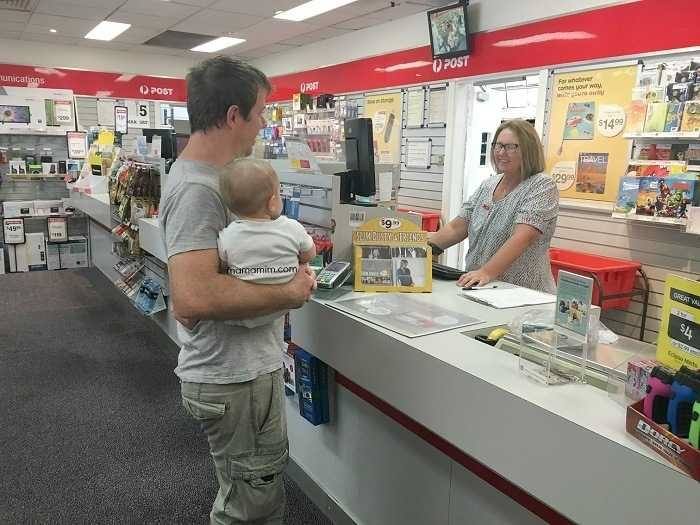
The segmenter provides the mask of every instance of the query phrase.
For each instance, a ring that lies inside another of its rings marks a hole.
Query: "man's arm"
[[[289,283],[281,285],[259,285],[250,283],[219,273],[219,257],[216,249],[207,249],[179,253],[169,258],[168,265],[172,302],[175,315],[183,319],[214,320],[245,319],[265,315],[281,310],[299,308],[308,300],[315,284],[313,273],[309,269],[300,270]]]

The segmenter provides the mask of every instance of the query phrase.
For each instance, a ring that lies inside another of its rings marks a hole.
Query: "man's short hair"
[[[212,128],[219,127],[225,122],[228,109],[233,105],[237,106],[244,119],[248,120],[251,110],[256,103],[259,90],[271,91],[271,84],[265,75],[254,67],[244,62],[223,56],[217,56],[200,62],[190,70],[187,76],[187,90],[188,94],[187,107],[189,117],[191,132],[206,131]]]
[[[276,173],[268,161],[249,158],[241,158],[233,162],[222,171],[220,182],[220,192],[225,204],[234,214],[242,216],[249,216],[265,210],[269,200],[278,189],[279,180]]]

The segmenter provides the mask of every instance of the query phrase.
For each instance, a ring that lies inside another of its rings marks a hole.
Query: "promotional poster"
[[[381,163],[398,164],[400,160],[400,135],[402,100],[401,92],[397,92],[365,97],[364,117],[372,118],[375,162]]]
[[[638,66],[632,65],[554,74],[552,82],[552,100],[548,123],[545,151],[547,172],[551,174],[557,184],[561,197],[615,202],[620,178],[624,175],[630,155],[630,141],[623,137],[632,127],[636,132],[640,127],[640,115],[635,115],[628,127],[627,117],[637,79]]]

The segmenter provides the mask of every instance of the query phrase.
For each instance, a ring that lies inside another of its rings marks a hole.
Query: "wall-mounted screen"
[[[30,106],[6,105],[0,105],[0,123],[13,123],[28,124],[31,122],[30,117]]]
[[[432,10],[427,12],[428,16],[432,52],[434,58],[448,58],[466,55],[470,53],[467,10],[468,2],[464,1],[457,4],[447,6]]]

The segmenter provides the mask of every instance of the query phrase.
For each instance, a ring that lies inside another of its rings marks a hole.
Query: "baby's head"
[[[278,177],[269,163],[261,160],[245,158],[234,161],[228,166],[222,174],[220,180],[220,188],[221,194],[228,208],[239,217],[264,218],[276,219],[280,216],[282,209],[282,204]]]

